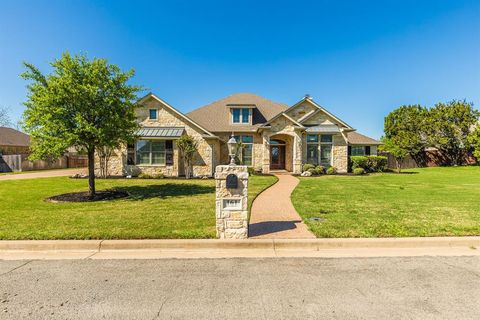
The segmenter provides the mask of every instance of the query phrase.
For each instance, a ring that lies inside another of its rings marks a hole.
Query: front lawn
[[[0,181],[0,239],[129,239],[152,238],[215,238],[215,180],[193,180],[165,179],[157,180],[125,179],[97,180],[97,189],[117,188],[131,193],[131,198],[88,203],[54,203],[44,202],[45,198],[63,193],[83,191],[87,191],[87,179],[72,179],[64,177],[22,180]],[[261,191],[275,182],[276,178],[272,176],[254,176],[250,178],[249,203]]]
[[[323,176],[316,178],[300,178],[301,182],[292,195],[293,204],[316,237],[396,237],[419,236],[455,236],[480,235],[480,167],[439,167],[407,170],[409,174],[398,174],[388,173],[365,176]],[[312,218],[320,218],[320,221],[308,220]]]

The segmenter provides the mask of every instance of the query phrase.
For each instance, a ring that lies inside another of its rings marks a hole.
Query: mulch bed
[[[74,202],[91,202],[118,199],[128,197],[129,193],[124,191],[112,190],[107,190],[103,191],[97,191],[94,197],[91,199],[88,192],[69,193],[53,196],[46,199],[47,202],[59,203]]]

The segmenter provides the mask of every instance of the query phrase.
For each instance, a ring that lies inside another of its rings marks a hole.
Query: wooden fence
[[[449,161],[440,151],[435,149],[431,150],[425,150],[424,155],[425,166],[430,167],[442,166],[451,165]],[[401,168],[406,169],[417,168],[418,166],[415,160],[412,157],[408,156],[401,161]],[[379,152],[379,155],[386,156],[387,158],[387,167],[390,169],[397,169],[397,165],[394,157],[390,153],[384,152]],[[475,158],[470,155],[465,155],[463,160],[463,164],[475,164],[476,162]]]
[[[16,155],[6,155],[0,156],[0,172],[15,172],[22,171],[43,170],[54,169],[73,168],[77,168],[86,167],[88,164],[88,159],[84,156],[71,155],[69,156],[64,156],[52,162],[39,160],[31,161],[27,159],[29,155],[25,154],[18,154]]]

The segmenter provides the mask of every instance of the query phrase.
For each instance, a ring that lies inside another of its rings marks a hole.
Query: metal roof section
[[[308,133],[340,133],[340,130],[338,126],[333,124],[325,124],[327,125],[323,125],[309,126],[305,131]]]
[[[137,132],[136,135],[143,138],[178,138],[182,135],[186,128],[182,127],[142,127],[144,128],[140,128]]]

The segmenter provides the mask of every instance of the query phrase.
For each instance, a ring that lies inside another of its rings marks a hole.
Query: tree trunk
[[[401,158],[400,160],[396,158],[395,158],[397,166],[397,173],[400,173],[401,171]]]
[[[94,147],[88,149],[88,173],[89,191],[89,195],[92,199],[95,195],[95,149]]]
[[[186,157],[185,162],[185,173],[186,179],[189,179],[190,177],[190,163],[188,159]]]

